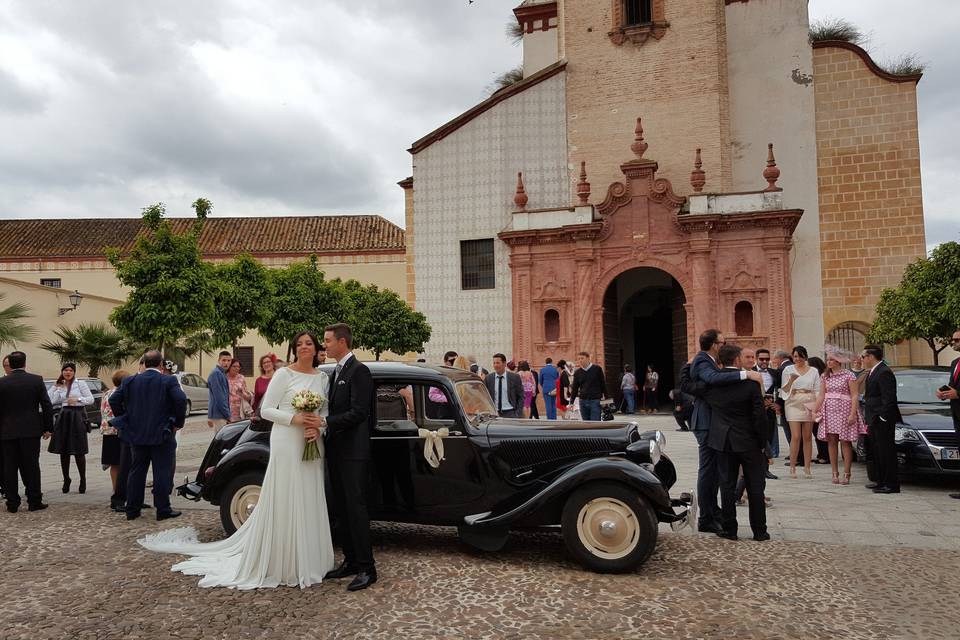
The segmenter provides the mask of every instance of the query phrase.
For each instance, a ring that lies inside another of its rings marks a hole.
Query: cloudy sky
[[[145,205],[162,200],[172,215],[188,215],[190,202],[202,195],[214,201],[216,215],[277,215],[301,213],[378,213],[402,224],[402,193],[395,183],[410,174],[409,143],[481,100],[494,77],[519,63],[521,52],[503,33],[516,0],[325,0],[163,2],[0,0],[0,217],[134,217]],[[954,134],[960,101],[955,34],[960,33],[960,8],[955,0],[927,0],[911,4],[908,20],[900,0],[810,0],[811,17],[845,16],[871,35],[868,50],[880,61],[910,51],[929,64],[919,89],[923,179],[928,244],[960,239],[960,209],[954,185],[960,161]]]

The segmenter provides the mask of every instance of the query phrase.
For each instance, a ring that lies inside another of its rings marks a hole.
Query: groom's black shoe
[[[361,570],[347,588],[348,591],[356,591],[365,589],[377,581],[378,576],[375,568]]]
[[[173,510],[166,513],[157,513],[156,519],[159,521],[178,517],[182,515],[182,512]]]
[[[341,565],[330,571],[324,576],[324,580],[331,580],[356,575],[361,572],[358,566],[348,564],[345,560]]]

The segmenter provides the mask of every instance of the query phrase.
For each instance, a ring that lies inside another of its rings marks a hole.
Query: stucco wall
[[[779,186],[783,188],[784,207],[803,209],[805,213],[793,235],[794,245],[791,257],[791,286],[793,301],[795,343],[815,347],[822,345],[824,336],[820,270],[820,239],[817,186],[816,128],[813,77],[813,55],[808,39],[809,25],[806,0],[765,0],[761,2],[733,3],[726,6],[727,65],[730,100],[732,191],[753,191],[767,186],[763,178],[768,142],[774,143],[777,164],[781,171]],[[791,345],[771,345],[788,349]]]
[[[460,240],[495,238],[510,222],[517,171],[523,171],[530,209],[571,203],[571,195],[566,179],[566,147],[564,94],[565,78],[563,72],[505,100],[413,156],[415,203],[413,234],[417,309],[425,314],[434,331],[426,352],[429,359],[437,359],[448,349],[477,356],[487,363],[491,354],[500,350],[509,355],[512,349],[511,276],[506,245],[495,240],[496,289],[465,291],[461,289],[460,266]]]
[[[558,61],[558,46],[557,39],[558,29],[554,27],[547,30],[535,30],[530,33],[524,33],[522,44],[523,50],[523,76],[527,77]],[[556,24],[556,18],[550,18],[550,24]]]

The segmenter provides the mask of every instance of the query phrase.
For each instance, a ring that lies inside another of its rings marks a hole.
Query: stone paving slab
[[[805,541],[731,542],[714,537],[670,533],[661,535],[655,554],[633,574],[612,576],[587,573],[568,559],[557,533],[525,533],[512,536],[506,550],[493,554],[471,551],[458,541],[454,529],[405,525],[375,525],[373,538],[382,580],[364,593],[347,594],[342,580],[305,589],[287,588],[241,592],[196,587],[197,578],[169,571],[178,557],[149,552],[136,545],[135,538],[171,525],[144,518],[131,523],[96,506],[63,504],[39,513],[0,514],[0,556],[6,559],[0,578],[4,609],[0,638],[12,640],[153,638],[536,638],[777,638],[781,639],[846,638],[955,638],[960,616],[955,599],[960,590],[960,551],[818,544]],[[215,513],[193,510],[175,523],[197,526],[204,541],[222,537]]]

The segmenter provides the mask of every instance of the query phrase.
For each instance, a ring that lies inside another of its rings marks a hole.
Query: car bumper
[[[202,497],[203,486],[196,482],[187,481],[186,483],[177,487],[176,490],[177,494],[185,498],[195,501],[200,501]]]
[[[916,475],[937,475],[960,476],[960,460],[944,460],[940,458],[940,448],[930,445],[925,442],[917,443],[898,443],[896,449],[898,460],[898,468],[900,473]]]

